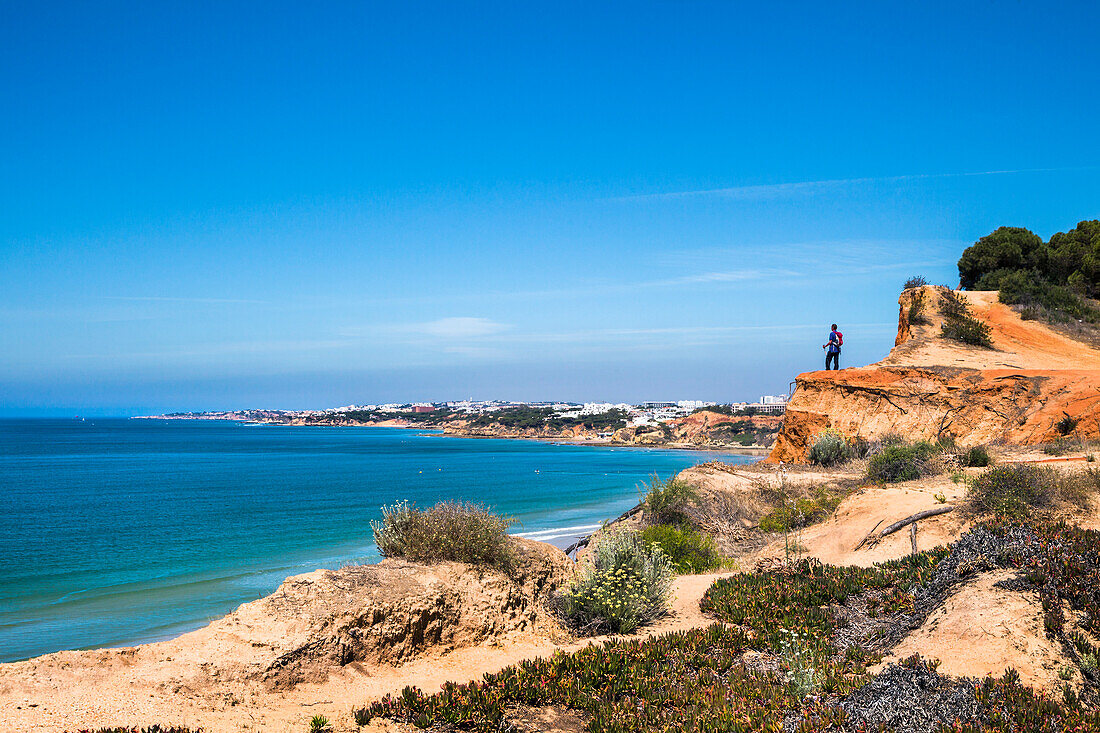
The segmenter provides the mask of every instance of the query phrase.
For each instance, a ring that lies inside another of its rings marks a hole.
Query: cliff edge
[[[991,443],[1030,444],[1052,441],[1062,436],[1055,426],[1067,416],[1077,421],[1077,433],[1095,435],[1100,429],[1100,351],[1035,321],[1022,319],[1018,312],[999,302],[997,291],[964,292],[972,316],[990,327],[992,350],[942,338],[944,291],[932,285],[904,290],[899,299],[899,328],[894,347],[885,359],[865,367],[799,374],[782,428],[767,462],[803,462],[817,434],[832,428],[848,438],[878,439],[887,432],[897,432],[912,440],[934,440],[949,433],[963,446]]]

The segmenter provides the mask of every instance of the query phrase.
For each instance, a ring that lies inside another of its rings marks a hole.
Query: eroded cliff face
[[[932,285],[904,291],[899,299],[899,327],[895,348],[881,362],[860,368],[800,374],[780,433],[768,461],[805,462],[808,448],[822,430],[833,428],[846,436],[873,440],[893,431],[913,440],[932,440],[949,433],[964,447],[998,441],[1013,444],[1041,443],[1062,437],[1055,426],[1067,415],[1078,421],[1077,434],[1095,436],[1100,429],[1100,352],[1036,322],[1022,320],[1014,310],[998,302],[996,292],[967,292],[972,315],[990,326],[994,350],[949,341],[940,336],[942,295]]]

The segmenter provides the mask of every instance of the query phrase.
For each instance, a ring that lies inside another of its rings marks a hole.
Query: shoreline
[[[647,444],[630,443],[601,438],[588,438],[560,436],[540,436],[511,434],[491,435],[473,432],[459,432],[444,426],[392,422],[378,423],[305,423],[253,420],[241,418],[217,417],[131,416],[130,420],[200,421],[235,422],[244,425],[261,425],[279,427],[327,428],[331,427],[354,428],[389,428],[430,431],[439,431],[434,437],[476,439],[527,440],[553,444],[598,447],[726,453],[737,455],[766,457],[773,446],[745,446],[739,445],[679,443]]]

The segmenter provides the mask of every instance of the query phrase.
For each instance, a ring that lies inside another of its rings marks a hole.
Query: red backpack
[[[838,346],[842,346],[843,344],[843,335],[840,331],[836,331],[836,332],[838,339]]]

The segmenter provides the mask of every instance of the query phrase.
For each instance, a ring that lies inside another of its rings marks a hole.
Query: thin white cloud
[[[137,302],[162,302],[208,304],[266,304],[270,301],[249,299],[211,298],[160,296],[100,296],[106,300]]]
[[[1080,168],[1046,168],[997,170],[955,173],[915,174],[879,177],[863,177],[738,186],[714,189],[705,189],[645,194],[612,198],[616,201],[652,201],[702,197],[724,198],[741,201],[750,201],[780,199],[814,194],[829,190],[874,183],[892,183],[908,181],[1050,172],[1062,172],[1072,170],[1089,170],[1094,167]]]
[[[398,330],[403,330],[410,333],[423,335],[444,340],[462,340],[490,336],[509,329],[509,325],[497,322],[487,318],[477,317],[445,317],[437,320],[397,327]]]
[[[769,269],[770,270],[749,269],[747,270],[731,270],[706,272],[684,276],[667,280],[641,284],[642,287],[650,287],[670,285],[681,285],[707,283],[728,283],[769,280],[779,278],[798,277],[804,274],[791,270]]]

